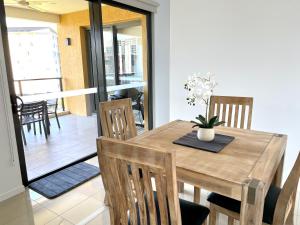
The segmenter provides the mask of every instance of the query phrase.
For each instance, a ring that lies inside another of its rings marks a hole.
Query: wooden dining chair
[[[137,136],[137,129],[136,129],[134,116],[132,108],[132,103],[131,99],[127,98],[128,99],[123,99],[104,102],[100,102],[100,116],[103,134],[103,136],[122,140],[126,140],[133,137]]]
[[[299,153],[295,164],[284,185],[282,189],[278,187],[271,185],[265,199],[264,209],[263,216],[263,224],[282,225],[293,225],[295,202],[297,191],[298,184],[300,173],[300,153]],[[218,194],[213,193],[209,195],[208,200],[210,203],[210,208],[211,212],[210,219],[210,225],[216,225],[216,218],[218,213],[224,214],[228,216],[228,224],[233,225],[235,220],[239,220],[240,214],[241,202]]]
[[[220,96],[211,96],[209,112],[209,116],[210,118],[216,115],[219,116],[220,120],[225,121],[225,126],[230,127],[245,129],[251,129],[252,116],[253,102],[253,97],[242,97]]]
[[[97,140],[98,154],[100,166],[102,173],[103,182],[106,193],[108,196],[108,204],[110,215],[111,225],[127,224],[136,225],[199,225],[205,224],[209,212],[208,208],[178,198],[176,175],[175,152],[161,149],[155,149],[129,143],[114,139],[102,137]]]
[[[252,116],[253,104],[253,97],[243,97],[221,96],[211,96],[210,103],[209,114],[209,118],[217,115],[221,120],[226,122],[223,126],[245,129],[251,129]],[[194,187],[194,202],[200,203],[201,189],[198,187]]]

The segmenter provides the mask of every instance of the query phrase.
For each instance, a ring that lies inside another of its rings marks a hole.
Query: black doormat
[[[60,171],[50,175],[34,182],[29,185],[29,188],[49,199],[53,199],[73,189],[95,177],[101,173],[98,167],[89,164],[84,162],[76,164]]]
[[[201,141],[197,138],[197,131],[192,131],[194,132],[189,133],[178,139],[173,142],[175,144],[182,145],[187,147],[191,147],[196,149],[217,153],[219,152],[235,139],[233,138],[235,137],[218,134],[215,134],[215,138],[214,140],[209,142]]]

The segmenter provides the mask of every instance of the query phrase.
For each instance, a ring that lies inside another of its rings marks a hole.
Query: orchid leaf
[[[200,125],[200,123],[195,121],[190,121],[190,122],[195,124]]]
[[[215,124],[219,122],[219,120],[218,116],[216,116],[212,117],[209,121],[208,126],[211,128],[213,128]]]
[[[223,121],[222,121],[215,123],[214,126],[219,126],[223,124],[225,124],[225,122]]]
[[[201,115],[200,115],[197,117],[195,118],[200,121],[203,125],[207,126],[208,125],[205,117]]]

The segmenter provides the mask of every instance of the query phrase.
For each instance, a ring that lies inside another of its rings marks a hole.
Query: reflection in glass
[[[111,86],[116,85],[115,76],[115,68],[114,55],[113,36],[112,28],[104,28],[103,32],[104,44],[104,50],[105,64],[106,80],[107,86]]]
[[[117,29],[118,49],[118,56],[119,74],[120,84],[128,84],[132,82],[143,82],[143,72],[142,41],[142,28],[139,24],[139,26],[130,26],[123,28]]]
[[[104,38],[104,45],[105,63],[108,97],[110,100],[114,100],[126,98],[132,98],[132,105],[135,115],[136,124],[139,128],[143,128],[145,123],[144,112],[144,95],[143,52],[142,31],[142,27],[140,21],[136,21],[128,23],[123,23],[109,26],[104,28],[103,34]]]

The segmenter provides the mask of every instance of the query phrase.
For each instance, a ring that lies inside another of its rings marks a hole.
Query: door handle
[[[11,102],[13,114],[18,114],[18,112],[22,111],[23,107],[24,104],[22,99],[18,96],[11,96]]]

